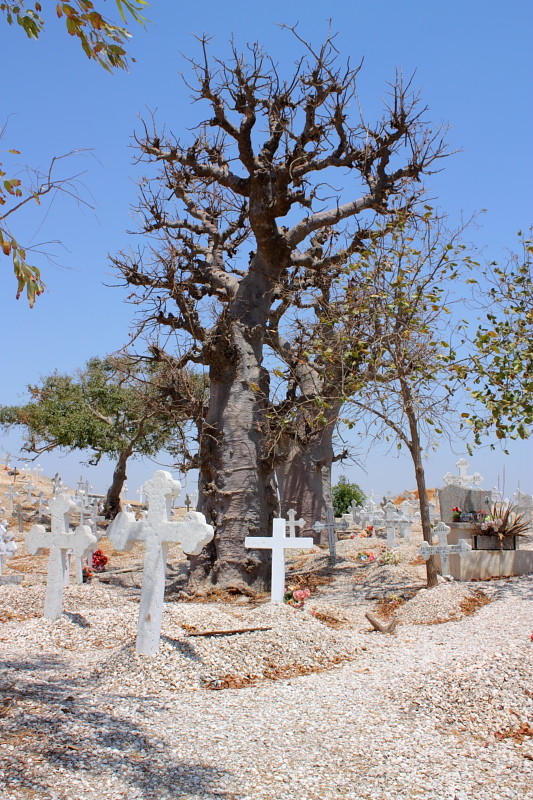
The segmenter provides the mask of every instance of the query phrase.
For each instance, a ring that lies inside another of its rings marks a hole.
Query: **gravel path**
[[[166,603],[161,652],[152,660],[133,655],[138,590],[94,585],[68,588],[63,618],[55,623],[40,619],[44,586],[2,587],[0,599],[0,641],[5,657],[0,676],[1,800],[166,800],[367,800],[533,800],[533,576],[476,584],[493,600],[468,617],[462,613],[462,600],[474,597],[470,584],[446,584],[418,594],[397,611],[401,622],[393,636],[371,632],[363,613],[374,605],[364,597],[360,580],[341,566],[333,584],[322,586],[303,611],[269,605]],[[366,571],[365,584],[418,582],[417,570],[375,566]],[[272,629],[222,637],[191,637],[186,626],[202,630],[258,626]],[[334,629],[308,612],[313,609],[341,621]],[[441,624],[420,624],[450,618]]]

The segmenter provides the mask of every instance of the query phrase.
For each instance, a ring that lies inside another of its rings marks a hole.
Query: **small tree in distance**
[[[37,455],[57,449],[90,451],[87,463],[95,466],[104,455],[115,459],[115,469],[105,502],[105,516],[113,519],[120,509],[120,494],[125,481],[128,459],[137,456],[155,457],[162,449],[178,457],[185,448],[184,424],[189,418],[173,400],[165,397],[166,387],[161,387],[162,377],[156,366],[142,367],[126,358],[102,359],[94,358],[76,375],[63,375],[56,373],[43,379],[39,385],[29,387],[31,401],[23,406],[0,407],[0,424],[6,428],[17,426],[26,429],[24,450]],[[191,395],[197,390],[198,401],[201,406],[201,390],[196,376],[190,374],[184,378],[193,386]],[[195,413],[192,401],[188,411],[189,415]]]
[[[354,483],[349,483],[346,477],[342,475],[338,478],[338,483],[332,488],[333,508],[335,516],[339,517],[349,512],[353,500],[358,507],[363,505],[366,497],[359,485]]]

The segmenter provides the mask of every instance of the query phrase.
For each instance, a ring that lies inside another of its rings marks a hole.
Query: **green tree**
[[[44,289],[39,268],[28,261],[26,247],[18,239],[9,225],[14,215],[27,203],[34,201],[39,204],[44,196],[60,191],[75,195],[79,199],[72,178],[58,179],[54,172],[58,159],[54,158],[45,174],[35,173],[35,179],[31,185],[23,185],[18,175],[8,175],[3,159],[0,163],[0,250],[2,254],[12,259],[14,273],[17,280],[17,300],[25,289],[30,308]],[[147,5],[146,0],[115,0],[122,24],[118,24],[102,14],[90,0],[71,0],[71,3],[57,2],[53,10],[53,4],[47,1],[44,6],[49,13],[53,11],[57,17],[64,20],[68,34],[78,39],[87,57],[96,61],[106,70],[127,69],[128,63],[124,43],[131,35],[126,27],[129,21],[144,24],[145,20],[141,13]],[[9,25],[17,24],[32,39],[38,39],[45,25],[41,3],[21,0],[17,2],[0,2],[0,10]],[[7,151],[11,154],[19,155],[19,151],[13,148]],[[3,129],[0,133],[0,141],[5,133]]]
[[[189,391],[190,403],[176,403],[176,386],[169,392],[168,375],[157,364],[142,365],[126,357],[105,359],[93,358],[74,376],[55,373],[42,379],[40,385],[28,386],[31,400],[25,405],[0,407],[0,425],[6,427],[19,426],[25,429],[24,450],[37,455],[57,449],[90,451],[89,464],[96,465],[104,454],[116,460],[113,479],[108,491],[105,504],[107,518],[113,518],[120,509],[120,493],[125,480],[128,460],[136,456],[154,457],[163,449],[176,456],[182,455],[185,448],[185,424],[193,413],[201,414],[202,392],[201,379],[191,373],[181,375],[181,396]]]
[[[363,506],[366,497],[359,485],[354,483],[349,483],[346,477],[342,475],[338,478],[338,483],[332,489],[334,516],[339,517],[348,512],[353,501],[359,506]]]
[[[533,241],[531,234],[527,237],[521,236],[521,253],[514,253],[503,267],[493,262],[488,278],[489,282],[480,299],[485,305],[484,319],[479,324],[474,337],[474,346],[469,373],[473,388],[472,395],[477,403],[475,411],[462,414],[471,421],[476,444],[480,444],[484,436],[494,431],[498,440],[513,439],[525,439],[530,436],[533,423]],[[480,284],[481,293],[485,284]]]

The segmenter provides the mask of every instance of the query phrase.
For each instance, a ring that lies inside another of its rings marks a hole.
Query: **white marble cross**
[[[397,518],[397,523],[400,535],[406,543],[410,543],[411,523],[409,518],[403,514]]]
[[[56,496],[56,495],[60,489],[63,483],[63,482],[58,472],[54,476],[51,480],[53,495]]]
[[[169,505],[173,497],[179,495],[182,486],[167,471],[157,470],[151,479],[144,484],[142,489],[148,500],[148,513],[140,520],[136,520],[134,513],[124,511],[119,513],[107,530],[107,536],[118,551],[128,551],[137,540],[145,543],[145,551],[136,647],[138,654],[154,655],[159,647],[164,598],[166,564],[169,543],[179,543],[186,554],[195,556],[213,539],[214,533],[213,527],[207,524],[203,514],[189,511],[181,522],[170,522],[169,517]]]
[[[466,488],[471,484],[478,486],[482,483],[483,478],[477,471],[471,476],[467,474],[469,463],[463,458],[455,463],[459,471],[459,475],[454,475],[449,472],[442,478],[448,486],[451,484]]]
[[[50,501],[51,530],[47,531],[44,525],[34,524],[25,537],[26,546],[30,553],[35,554],[44,549],[49,549],[48,573],[44,612],[45,618],[54,620],[60,618],[62,607],[63,590],[68,581],[69,555],[71,552],[76,557],[81,558],[86,549],[94,540],[88,526],[78,526],[73,533],[68,526],[68,515],[75,507],[71,500],[62,493]]]
[[[385,519],[384,518],[387,540],[387,546],[391,548],[394,547],[395,534],[399,515],[395,506],[390,500],[384,507],[384,511]]]
[[[273,533],[271,537],[245,537],[245,547],[256,549],[272,549],[271,598],[271,602],[282,602],[285,591],[285,549],[312,549],[314,545],[313,539],[309,537],[286,537],[286,520],[277,517],[273,521]]]
[[[17,495],[18,497],[18,492],[15,491],[14,486],[10,486],[8,490],[6,491],[5,496],[8,497],[9,503],[9,510],[10,514],[13,514],[14,508],[14,499]]]
[[[8,521],[4,520],[0,525],[0,575],[2,574],[4,565],[6,560],[14,555],[17,548],[17,546],[14,540],[14,534],[8,530]]]
[[[300,528],[300,529],[304,528],[306,523],[302,517],[298,520],[295,519],[296,513],[294,509],[290,509],[287,513],[288,519],[286,523],[287,530],[290,537],[296,537],[296,527]]]
[[[433,529],[433,533],[437,535],[438,539],[438,545],[430,545],[425,541],[420,545],[419,550],[420,555],[427,561],[431,555],[439,555],[441,560],[441,575],[449,575],[449,555],[456,552],[461,558],[471,551],[471,546],[466,540],[460,539],[456,545],[451,545],[447,544],[447,538],[450,528],[444,522],[440,521]]]
[[[26,503],[31,503],[32,499],[32,493],[37,487],[33,484],[32,480],[26,484],[24,484],[22,488],[26,491],[27,495],[26,496]]]

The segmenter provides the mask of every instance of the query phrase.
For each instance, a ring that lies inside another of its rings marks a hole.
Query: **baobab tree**
[[[264,359],[269,318],[284,296],[327,275],[335,275],[364,246],[378,219],[389,217],[391,202],[410,204],[414,188],[446,153],[440,131],[433,131],[423,119],[424,111],[417,96],[397,78],[382,119],[372,125],[361,119],[349,119],[355,102],[358,67],[342,66],[331,35],[318,50],[304,42],[292,31],[304,53],[286,79],[257,43],[248,47],[245,57],[233,46],[227,62],[209,58],[206,42],[202,42],[202,59],[191,62],[194,75],[193,99],[207,104],[207,115],[187,142],[157,129],[155,121],[146,125],[137,140],[141,159],[150,165],[152,174],[141,182],[138,210],[145,248],[113,259],[127,284],[134,288],[135,302],[145,304],[144,329],[173,331],[179,344],[176,355],[180,368],[191,362],[204,364],[209,374],[210,395],[199,448],[200,507],[216,531],[212,544],[191,562],[190,586],[198,590],[214,584],[221,588],[264,589],[267,584],[266,556],[244,549],[244,537],[268,534],[277,504],[272,481],[275,459],[270,446],[269,373]],[[342,181],[345,188],[340,194],[331,186]]]

